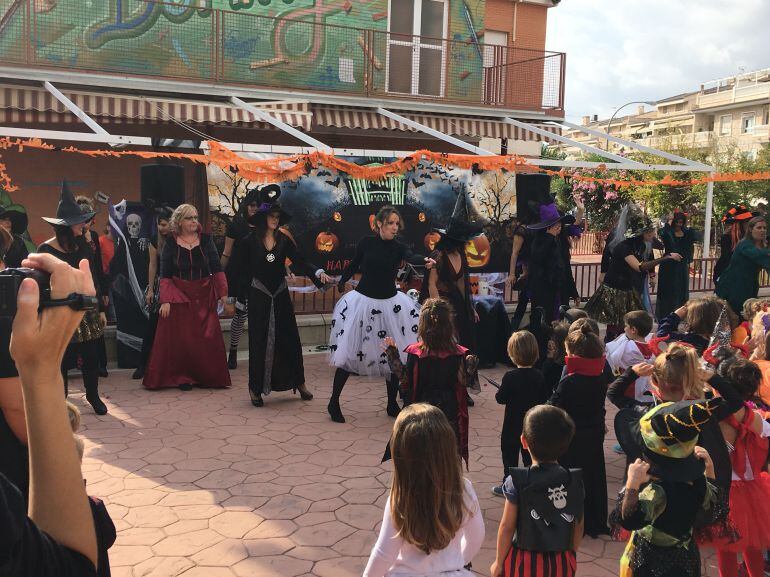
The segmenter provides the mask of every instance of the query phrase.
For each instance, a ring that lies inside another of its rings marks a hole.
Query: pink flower
[[[594,192],[596,190],[597,186],[595,182],[591,182],[589,186],[589,190],[592,192]]]
[[[614,200],[618,198],[618,195],[616,191],[612,190],[608,190],[605,194],[605,198],[608,200]]]

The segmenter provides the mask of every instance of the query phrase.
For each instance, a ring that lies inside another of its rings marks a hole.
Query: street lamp
[[[650,106],[656,106],[657,103],[653,101],[631,101],[617,108],[613,114],[608,122],[607,127],[607,132],[609,136],[611,124],[615,117],[619,111],[627,106],[634,104],[644,104]],[[608,137],[606,144],[606,150],[609,151],[609,144],[610,142]]]

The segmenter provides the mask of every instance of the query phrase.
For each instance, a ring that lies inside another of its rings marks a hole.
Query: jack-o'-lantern
[[[340,212],[334,212],[333,217],[334,221],[337,222],[341,222],[342,220],[342,216]]]
[[[315,246],[316,250],[320,253],[330,253],[335,251],[339,246],[339,238],[334,234],[328,231],[319,233],[316,239]]]
[[[426,221],[426,216],[424,212],[420,212],[418,215],[418,221],[422,223]]]
[[[436,244],[440,241],[441,237],[440,233],[434,232],[429,232],[424,238],[424,245],[428,251],[432,252],[436,249]]]
[[[490,243],[486,235],[482,234],[467,242],[465,248],[466,255],[469,267],[474,268],[479,268],[483,267],[489,263],[491,256],[491,250]]]
[[[376,215],[373,214],[369,216],[369,224],[372,231],[377,232],[376,219]]]
[[[479,284],[479,277],[475,275],[470,275],[469,278],[469,282],[472,294],[476,295],[478,294]]]

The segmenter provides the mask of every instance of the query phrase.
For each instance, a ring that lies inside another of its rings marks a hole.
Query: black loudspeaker
[[[539,212],[537,207],[542,204],[548,204],[554,201],[550,192],[551,176],[544,174],[531,174],[525,173],[516,175],[516,195],[517,217],[520,222],[524,224],[531,224],[539,220]]]
[[[163,206],[174,208],[185,202],[184,175],[184,167],[179,165],[157,164],[141,166],[141,202],[146,206],[153,208]]]

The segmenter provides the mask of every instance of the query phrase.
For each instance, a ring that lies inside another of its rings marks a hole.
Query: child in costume
[[[453,431],[445,416],[438,408],[421,402],[403,408],[396,420],[390,442],[392,448],[394,469],[389,495],[385,504],[383,518],[378,539],[371,552],[363,577],[444,575],[448,577],[474,577],[467,568],[484,541],[485,532],[483,515],[471,482],[462,476],[462,468]]]
[[[384,340],[385,350],[392,373],[399,379],[405,406],[414,403],[430,403],[443,411],[456,434],[460,456],[468,463],[468,431],[469,421],[467,401],[467,386],[480,390],[476,374],[478,358],[468,354],[468,350],[456,343],[453,322],[453,311],[448,302],[442,299],[429,298],[423,303],[418,322],[418,342],[408,346],[404,351],[407,355],[406,365],[402,364],[395,340],[389,337]],[[390,456],[386,450],[386,460]]]
[[[720,316],[723,306],[718,299],[704,297],[689,301],[659,321],[659,325],[656,335],[659,340],[663,339],[669,342],[682,342],[693,346],[700,356],[705,351],[713,334],[713,330]],[[687,326],[687,332],[679,332],[679,326],[684,319]]]
[[[743,358],[727,359],[720,365],[719,370],[741,394],[745,403],[743,407],[719,424],[729,449],[732,466],[732,480],[729,501],[730,506],[729,521],[737,530],[739,537],[736,541],[718,546],[717,551],[720,577],[738,577],[737,553],[741,552],[749,577],[764,577],[763,550],[770,548],[770,476],[765,470],[770,432],[770,425],[752,407],[751,401],[755,396],[762,378],[762,373],[756,364]]]
[[[707,451],[697,446],[699,434],[704,424],[712,420],[718,406],[725,402],[721,398],[707,401],[685,401],[659,404],[643,415],[632,409],[620,409],[615,419],[616,435],[624,451],[633,461],[628,469],[627,481],[612,516],[613,522],[632,532],[620,563],[620,577],[700,577],[700,555],[693,534],[693,527],[699,514],[708,514],[714,521],[727,513],[720,505],[719,488],[714,482],[713,465]]]
[[[624,334],[606,345],[607,360],[614,374],[620,376],[612,384],[608,391],[608,398],[617,408],[622,408],[637,405],[651,405],[653,401],[650,389],[650,380],[649,376],[642,377],[629,374],[627,370],[639,363],[653,363],[654,355],[647,341],[652,330],[653,322],[652,316],[645,311],[640,310],[627,313],[624,318]]]
[[[569,325],[565,322],[553,322],[547,343],[547,356],[542,366],[542,370],[546,385],[549,391],[554,391],[561,379],[564,370],[566,354],[565,343],[569,330]]]
[[[520,444],[531,453],[532,465],[525,468],[511,468],[503,486],[506,501],[498,532],[496,559],[490,569],[491,577],[571,577],[575,575],[577,564],[576,555],[583,533],[583,501],[584,493],[581,470],[564,468],[557,462],[569,446],[575,431],[573,420],[562,409],[546,405],[539,405],[529,410],[525,417]]]
[[[607,524],[607,492],[606,471],[603,446],[605,435],[605,399],[612,372],[605,370],[604,345],[598,335],[594,333],[590,324],[581,319],[580,329],[569,333],[566,340],[566,376],[562,378],[547,404],[563,408],[573,420],[576,428],[575,435],[568,449],[558,462],[565,467],[582,469],[586,488],[585,507],[585,533],[592,537],[610,533]]]
[[[501,435],[501,449],[504,468],[503,482],[510,468],[519,466],[519,453],[525,466],[531,463],[530,455],[522,446],[520,440],[522,433],[525,414],[533,407],[546,402],[552,391],[546,388],[542,372],[534,367],[538,359],[538,344],[536,338],[529,331],[517,331],[512,334],[508,342],[508,355],[516,367],[504,375],[500,387],[495,396],[497,403],[505,406],[505,413]],[[501,484],[492,488],[494,495],[503,496],[503,488]]]

